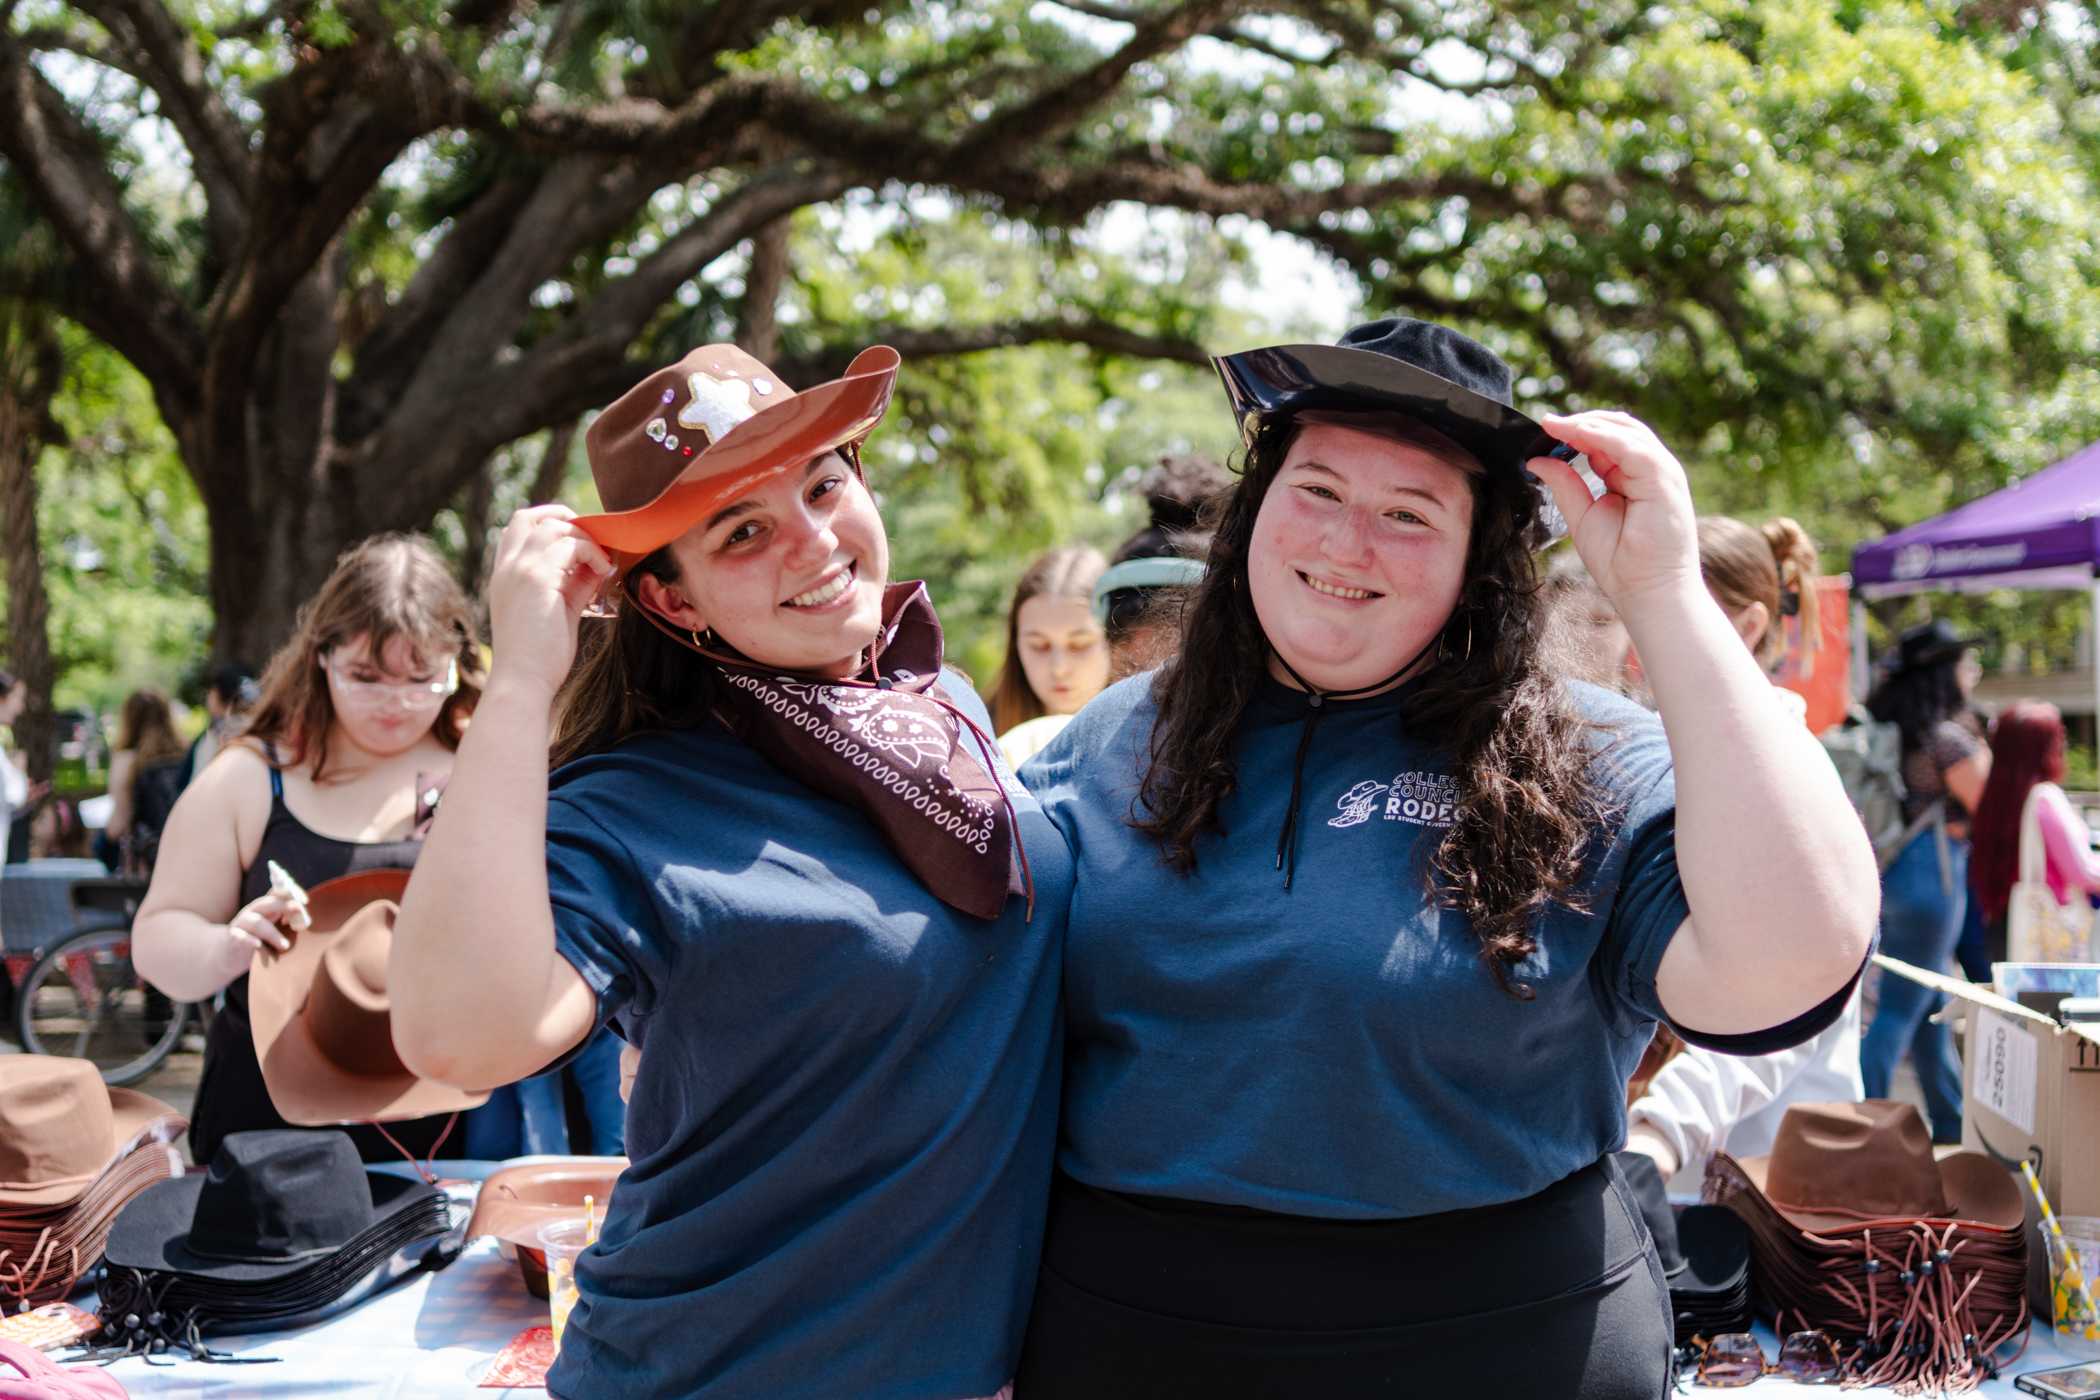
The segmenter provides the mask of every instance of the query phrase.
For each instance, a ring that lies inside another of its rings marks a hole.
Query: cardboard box
[[[2032,1160],[2053,1208],[2060,1215],[2100,1216],[2100,1024],[2086,1023],[2070,1027],[1964,979],[1944,976],[1877,954],[1875,960],[1885,971],[1945,992],[1963,1012],[1964,1148],[1989,1155],[2015,1169],[2022,1158]]]

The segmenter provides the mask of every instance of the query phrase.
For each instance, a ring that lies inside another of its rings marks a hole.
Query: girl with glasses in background
[[[269,1099],[255,1053],[248,1012],[247,973],[256,951],[288,948],[289,902],[272,892],[268,866],[274,861],[305,889],[359,870],[412,867],[482,679],[471,605],[445,563],[421,537],[384,534],[352,547],[298,617],[293,634],[269,663],[249,726],[182,792],[161,838],[161,856],[134,928],[134,961],[141,975],[177,1000],[194,1001],[225,991],[225,1006],[212,1022],[189,1136],[194,1161],[210,1161],[226,1133],[287,1126]],[[389,1126],[403,1147],[421,1157],[433,1151],[449,1120],[436,1117]],[[401,1155],[375,1128],[348,1128],[366,1161],[395,1160]]]

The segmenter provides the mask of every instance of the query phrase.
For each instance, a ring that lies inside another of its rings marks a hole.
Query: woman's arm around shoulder
[[[128,834],[132,819],[133,797],[132,790],[136,775],[135,751],[126,749],[112,753],[109,773],[108,790],[111,800],[105,831],[111,841],[122,841]]]

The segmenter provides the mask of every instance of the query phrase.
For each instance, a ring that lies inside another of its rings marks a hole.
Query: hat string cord
[[[436,1186],[439,1180],[426,1164],[437,1160],[439,1150],[452,1132],[459,1118],[459,1113],[456,1109],[448,1117],[445,1127],[432,1145],[426,1159],[420,1160],[386,1129],[384,1125],[374,1120],[365,1120],[367,1125],[376,1131],[407,1160],[422,1181],[427,1185]]]

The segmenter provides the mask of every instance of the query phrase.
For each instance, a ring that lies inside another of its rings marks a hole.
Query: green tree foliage
[[[272,641],[341,543],[374,529],[472,522],[537,468],[536,445],[691,343],[743,333],[778,339],[778,368],[795,383],[832,373],[869,340],[899,344],[910,365],[877,461],[907,563],[941,576],[973,619],[996,615],[993,572],[1066,531],[1115,533],[1096,512],[1105,486],[1160,445],[1225,449],[1200,419],[1202,352],[1343,319],[1331,309],[1248,297],[1276,236],[1346,272],[1359,305],[1455,320],[1510,355],[1533,404],[1621,404],[1653,420],[1691,462],[1703,502],[1748,515],[1793,510],[1833,551],[2035,468],[2099,433],[2094,7],[1875,0],[1570,0],[1449,6],[1417,0],[701,0],[79,0],[18,0],[0,34],[0,150],[72,252],[80,280],[2,285],[77,321],[139,368],[210,518],[209,580],[223,651]],[[787,248],[786,276],[756,252]]]

